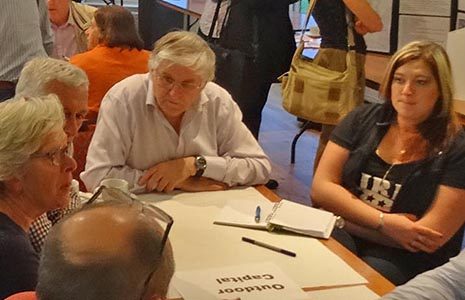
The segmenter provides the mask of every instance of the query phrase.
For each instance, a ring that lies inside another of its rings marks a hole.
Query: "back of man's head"
[[[91,207],[74,214],[55,226],[50,233],[44,247],[39,268],[39,280],[37,288],[37,294],[40,300],[95,300],[109,299],[114,300],[151,299],[156,296],[162,297],[166,295],[169,283],[174,271],[174,264],[171,246],[167,243],[161,256],[159,256],[163,231],[156,221],[127,205],[104,204]]]
[[[89,83],[88,78],[85,72],[80,68],[65,61],[52,58],[34,58],[26,63],[20,75],[16,88],[16,94],[27,96],[39,96],[48,94],[55,91],[50,91],[50,87],[55,81],[70,87],[76,87],[85,86],[87,90]]]

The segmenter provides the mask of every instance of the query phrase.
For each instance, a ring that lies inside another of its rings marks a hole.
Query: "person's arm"
[[[205,156],[208,164],[203,176],[217,181],[226,183],[228,186],[243,185],[252,185],[263,184],[268,181],[271,170],[271,164],[269,159],[252,134],[242,121],[242,114],[238,106],[232,99],[228,93],[224,92],[217,97],[227,97],[220,105],[216,123],[217,129],[217,145],[218,149],[217,156]]]
[[[48,10],[45,0],[38,0],[37,4],[38,4],[40,27],[42,38],[42,42],[45,50],[48,55],[51,55],[53,50],[53,38],[51,30],[51,27],[49,19]]]
[[[458,231],[465,221],[465,190],[442,185],[440,185],[435,199],[428,211],[422,218],[418,220],[417,224],[439,231],[443,234],[443,238],[437,243],[425,237],[421,237],[420,239],[415,241],[416,247],[420,250],[428,252],[433,252],[443,245]]]
[[[394,245],[402,247],[410,251],[415,252],[419,250],[411,245],[420,235],[435,245],[441,240],[442,234],[419,223],[411,220],[406,215],[385,213],[381,222],[380,211],[366,204],[352,194],[341,185],[342,171],[345,164],[349,156],[349,150],[330,141],[326,147],[314,177],[311,193],[311,197],[314,204],[341,216],[349,222],[353,223],[358,226],[351,230],[350,226],[346,227],[349,232],[367,239],[377,242],[387,237],[396,243]],[[383,223],[381,230],[377,230],[382,222]]]
[[[109,92],[103,99],[95,132],[89,147],[86,163],[85,171],[81,173],[80,177],[85,184],[88,190],[92,192],[100,183],[106,177],[112,177],[127,180],[130,186],[134,186],[134,190],[138,190],[141,188],[136,184],[143,173],[143,170],[134,169],[127,165],[127,155],[130,151],[132,144],[130,133],[131,128],[131,123],[128,110],[118,99],[113,99],[114,95]]]
[[[372,32],[377,32],[382,30],[383,24],[381,18],[377,12],[371,7],[370,3],[366,0],[342,0],[347,7],[356,17],[356,28],[359,33],[363,34],[363,30],[365,30],[365,33]],[[358,26],[361,29],[357,29]]]
[[[452,299],[461,300],[465,299],[465,251],[463,251],[456,257],[451,259],[448,263],[433,270],[420,274],[405,284],[396,288],[394,291],[381,298],[383,300],[427,300],[431,299],[438,300],[448,300]]]

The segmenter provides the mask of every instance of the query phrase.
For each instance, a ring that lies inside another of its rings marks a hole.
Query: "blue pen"
[[[259,206],[257,206],[255,212],[255,222],[258,223],[260,222],[261,214],[261,207]]]

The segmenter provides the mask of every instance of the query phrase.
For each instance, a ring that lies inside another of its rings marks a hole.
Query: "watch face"
[[[340,229],[341,229],[345,227],[345,220],[340,216],[338,216],[337,215],[336,220],[335,226]]]
[[[197,156],[195,162],[197,170],[204,170],[206,167],[206,159],[202,156]]]

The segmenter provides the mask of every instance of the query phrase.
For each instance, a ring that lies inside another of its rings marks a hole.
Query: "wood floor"
[[[280,84],[274,84],[271,89],[266,106],[263,111],[261,127],[259,137],[259,141],[264,150],[269,156],[273,164],[272,178],[279,182],[279,187],[274,191],[281,197],[301,203],[310,204],[309,191],[313,173],[313,161],[318,143],[319,136],[318,131],[308,130],[299,138],[296,148],[296,160],[294,165],[290,164],[291,148],[291,144],[294,137],[300,130],[300,122],[297,121],[296,117],[286,112],[282,107],[281,103]]]

